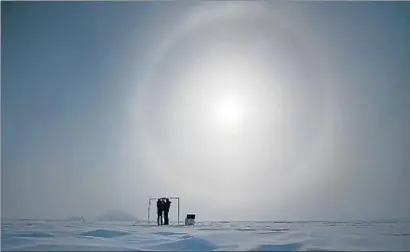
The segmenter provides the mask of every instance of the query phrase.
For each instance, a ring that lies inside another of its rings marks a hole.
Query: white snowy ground
[[[65,221],[13,220],[2,220],[1,246],[4,251],[50,250],[54,251],[69,250],[93,251],[142,250],[184,250],[229,251],[234,250],[247,251],[251,250],[266,251],[333,250],[410,250],[410,222],[283,222],[208,222],[198,223],[195,227],[173,226],[152,226],[142,223],[120,222],[95,222]]]

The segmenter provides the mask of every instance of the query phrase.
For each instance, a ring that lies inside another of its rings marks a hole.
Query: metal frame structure
[[[179,227],[180,223],[180,197],[176,197],[175,196],[171,197],[160,197],[154,198],[156,197],[149,198],[148,207],[148,226],[150,223],[150,215],[151,201],[154,200],[156,200],[155,201],[159,199],[166,198],[171,199],[169,200],[176,199],[177,201],[177,210],[178,219],[177,221]]]

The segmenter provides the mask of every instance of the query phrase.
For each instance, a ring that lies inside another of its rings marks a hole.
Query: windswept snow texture
[[[155,226],[144,223],[120,222],[91,222],[44,220],[2,220],[2,251],[30,251],[34,250],[49,251],[122,251],[127,250],[140,251],[177,251],[230,251],[234,250],[245,251],[283,251],[336,250],[342,251],[353,250],[406,251],[410,250],[410,222],[404,222],[211,222],[199,222],[195,227],[175,226]]]

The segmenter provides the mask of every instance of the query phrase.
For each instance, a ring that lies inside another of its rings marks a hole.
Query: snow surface
[[[159,226],[149,225],[145,222],[107,221],[83,221],[36,220],[29,220],[2,220],[2,230],[1,243],[3,251],[28,251],[32,250],[71,251],[77,250],[86,251],[108,251],[131,250],[137,251],[154,250],[184,250],[195,251],[199,250],[216,251],[238,250],[243,251],[291,251],[322,250],[399,250],[403,251],[410,250],[410,222],[201,222],[193,227],[172,225],[168,226]]]

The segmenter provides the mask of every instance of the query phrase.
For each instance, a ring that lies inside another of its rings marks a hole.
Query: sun
[[[214,123],[218,129],[222,130],[226,130],[231,132],[234,131],[239,130],[244,122],[245,117],[245,112],[244,101],[239,97],[235,95],[231,94],[227,94],[216,98],[214,101],[212,114]]]

